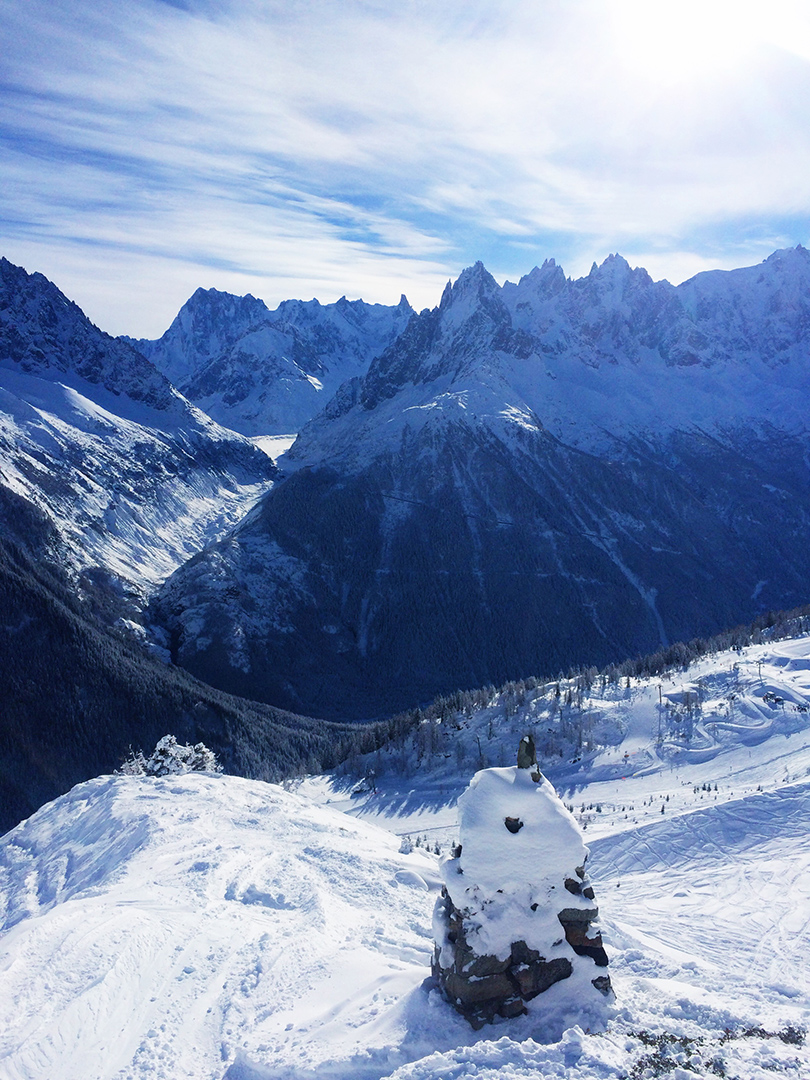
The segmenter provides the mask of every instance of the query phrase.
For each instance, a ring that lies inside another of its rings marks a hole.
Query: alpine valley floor
[[[475,1033],[440,997],[427,978],[432,947],[431,914],[439,882],[436,856],[422,840],[443,846],[453,837],[455,800],[476,767],[452,754],[432,768],[380,775],[375,793],[338,777],[309,779],[294,790],[231,777],[196,774],[165,778],[103,777],[78,786],[0,839],[0,1076],[5,1080],[111,1080],[190,1077],[201,1080],[448,1080],[452,1078],[733,1078],[747,1080],[810,1076],[810,1051],[802,1036],[810,1021],[810,701],[810,636],[716,655],[666,678],[608,687],[588,704],[602,724],[601,744],[546,771],[584,826],[616,1000],[606,1031],[583,1032],[572,1016],[512,1020]],[[497,700],[460,723],[454,737],[497,756],[518,744],[514,733],[545,720],[543,697],[530,695],[515,713]],[[690,702],[694,692],[701,700],[689,740],[660,729],[664,700]]]

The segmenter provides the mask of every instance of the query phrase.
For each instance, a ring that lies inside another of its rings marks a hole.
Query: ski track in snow
[[[674,1080],[724,1075],[742,1080],[810,1076],[810,1048],[791,1041],[789,1028],[810,1028],[810,777],[810,733],[805,715],[772,708],[761,696],[769,691],[800,706],[810,693],[810,640],[806,637],[706,659],[680,675],[619,689],[599,707],[618,709],[624,740],[589,757],[586,770],[557,777],[558,788],[583,822],[617,1005],[605,1032],[550,1031],[532,1016],[473,1032],[426,981],[432,949],[431,916],[439,885],[438,859],[421,847],[405,854],[396,832],[451,838],[456,814],[450,785],[427,773],[408,781],[412,803],[383,794],[348,797],[323,777],[292,790],[225,776],[105,777],[81,785],[0,839],[0,1072],[1,1080],[383,1080],[552,1077],[586,1080],[659,1075]],[[656,742],[659,690],[676,700],[701,678],[706,694],[696,742],[708,741],[714,697],[734,682],[736,714],[707,753]],[[507,740],[524,719],[501,717]]]

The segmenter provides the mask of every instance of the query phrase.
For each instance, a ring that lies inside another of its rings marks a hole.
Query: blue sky
[[[355,298],[394,304],[404,291],[416,308],[437,304],[444,282],[480,257],[499,280],[516,278],[551,256],[576,277],[613,251],[675,283],[703,269],[754,264],[776,248],[810,241],[810,9],[805,0],[396,0],[0,0],[0,254],[50,277],[106,331],[157,337],[198,285],[260,296],[273,306],[286,297]]]

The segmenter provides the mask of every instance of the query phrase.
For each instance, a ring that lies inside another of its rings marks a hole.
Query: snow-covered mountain
[[[405,327],[413,312],[404,295],[396,307],[342,299],[330,305],[288,299],[272,311],[251,295],[241,297],[211,289],[198,289],[183,307],[165,334],[156,341],[130,339],[186,396],[215,419],[230,428],[251,436],[296,433],[331,397],[343,381],[366,373],[371,360],[385,349]]]
[[[85,574],[79,581],[63,567],[71,565],[70,552],[52,520],[34,504],[0,484],[0,832],[7,830],[80,781],[117,768],[133,749],[149,750],[169,731],[194,744],[202,740],[216,752],[227,771],[261,779],[285,777],[302,769],[317,770],[339,760],[354,742],[370,734],[345,725],[333,725],[225,695],[144,650],[136,633],[144,628],[127,617],[127,602],[96,572]]]
[[[75,305],[41,274],[30,274],[2,258],[0,262],[0,482],[44,512],[57,528],[66,560],[75,571],[98,568],[138,589],[151,588],[200,548],[235,523],[270,484],[275,471],[270,460],[242,436],[222,428],[184,398],[154,366],[133,347],[98,330]]]
[[[185,565],[162,589],[156,615],[174,634],[178,662],[231,690],[318,715],[366,717],[411,706],[448,691],[556,671],[571,664],[601,664],[750,619],[763,609],[795,607],[810,595],[808,429],[810,394],[810,253],[801,248],[776,253],[756,268],[702,274],[675,288],[612,256],[583,279],[571,282],[551,261],[514,284],[499,286],[479,262],[447,287],[438,308],[416,315],[362,377],[348,381],[303,430],[285,458],[287,475],[226,541]]]
[[[810,1073],[807,887],[810,851],[806,822],[810,806],[810,639],[806,636],[721,653],[659,679],[594,687],[592,707],[615,713],[617,739],[577,761],[560,759],[556,787],[586,829],[592,877],[616,1000],[605,1023],[588,1031],[550,1009],[473,1030],[428,981],[433,940],[431,916],[441,882],[437,857],[415,838],[438,838],[445,853],[456,835],[456,800],[478,763],[442,757],[442,787],[433,769],[381,775],[376,792],[349,793],[338,778],[306,780],[297,791],[226,776],[102,777],[75,788],[0,839],[0,1073],[29,1080],[172,1080],[181,1074],[195,1080],[440,1080],[473,1076],[482,1080],[616,1080],[620,1078],[802,1080]],[[516,748],[515,732],[548,726],[540,694],[529,693],[516,710],[503,701],[444,716],[450,739]],[[703,711],[691,743],[670,733],[658,737],[658,681],[671,704],[694,692]]]
[[[234,523],[270,485],[276,472],[270,459],[244,437],[220,427],[187,400],[137,350],[101,332],[47,279],[0,260],[0,783],[0,828],[7,828],[77,782],[118,765],[130,746],[149,748],[169,728],[195,741],[203,737],[218,746],[229,768],[250,775],[279,775],[326,749],[336,735],[316,723],[230,699],[145,653],[139,613],[148,592],[176,567]]]

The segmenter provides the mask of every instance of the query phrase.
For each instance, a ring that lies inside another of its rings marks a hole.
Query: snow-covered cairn
[[[527,1004],[542,994],[570,1014],[580,1008],[584,1018],[605,1008],[605,997],[612,997],[609,977],[604,970],[608,962],[599,931],[593,925],[599,913],[584,868],[589,853],[576,822],[537,767],[533,741],[529,735],[521,741],[517,768],[493,768],[478,772],[459,801],[461,842],[442,866],[444,885],[434,913],[435,952],[432,970],[445,996],[475,1029],[499,1017],[516,1017],[528,1011]]]

